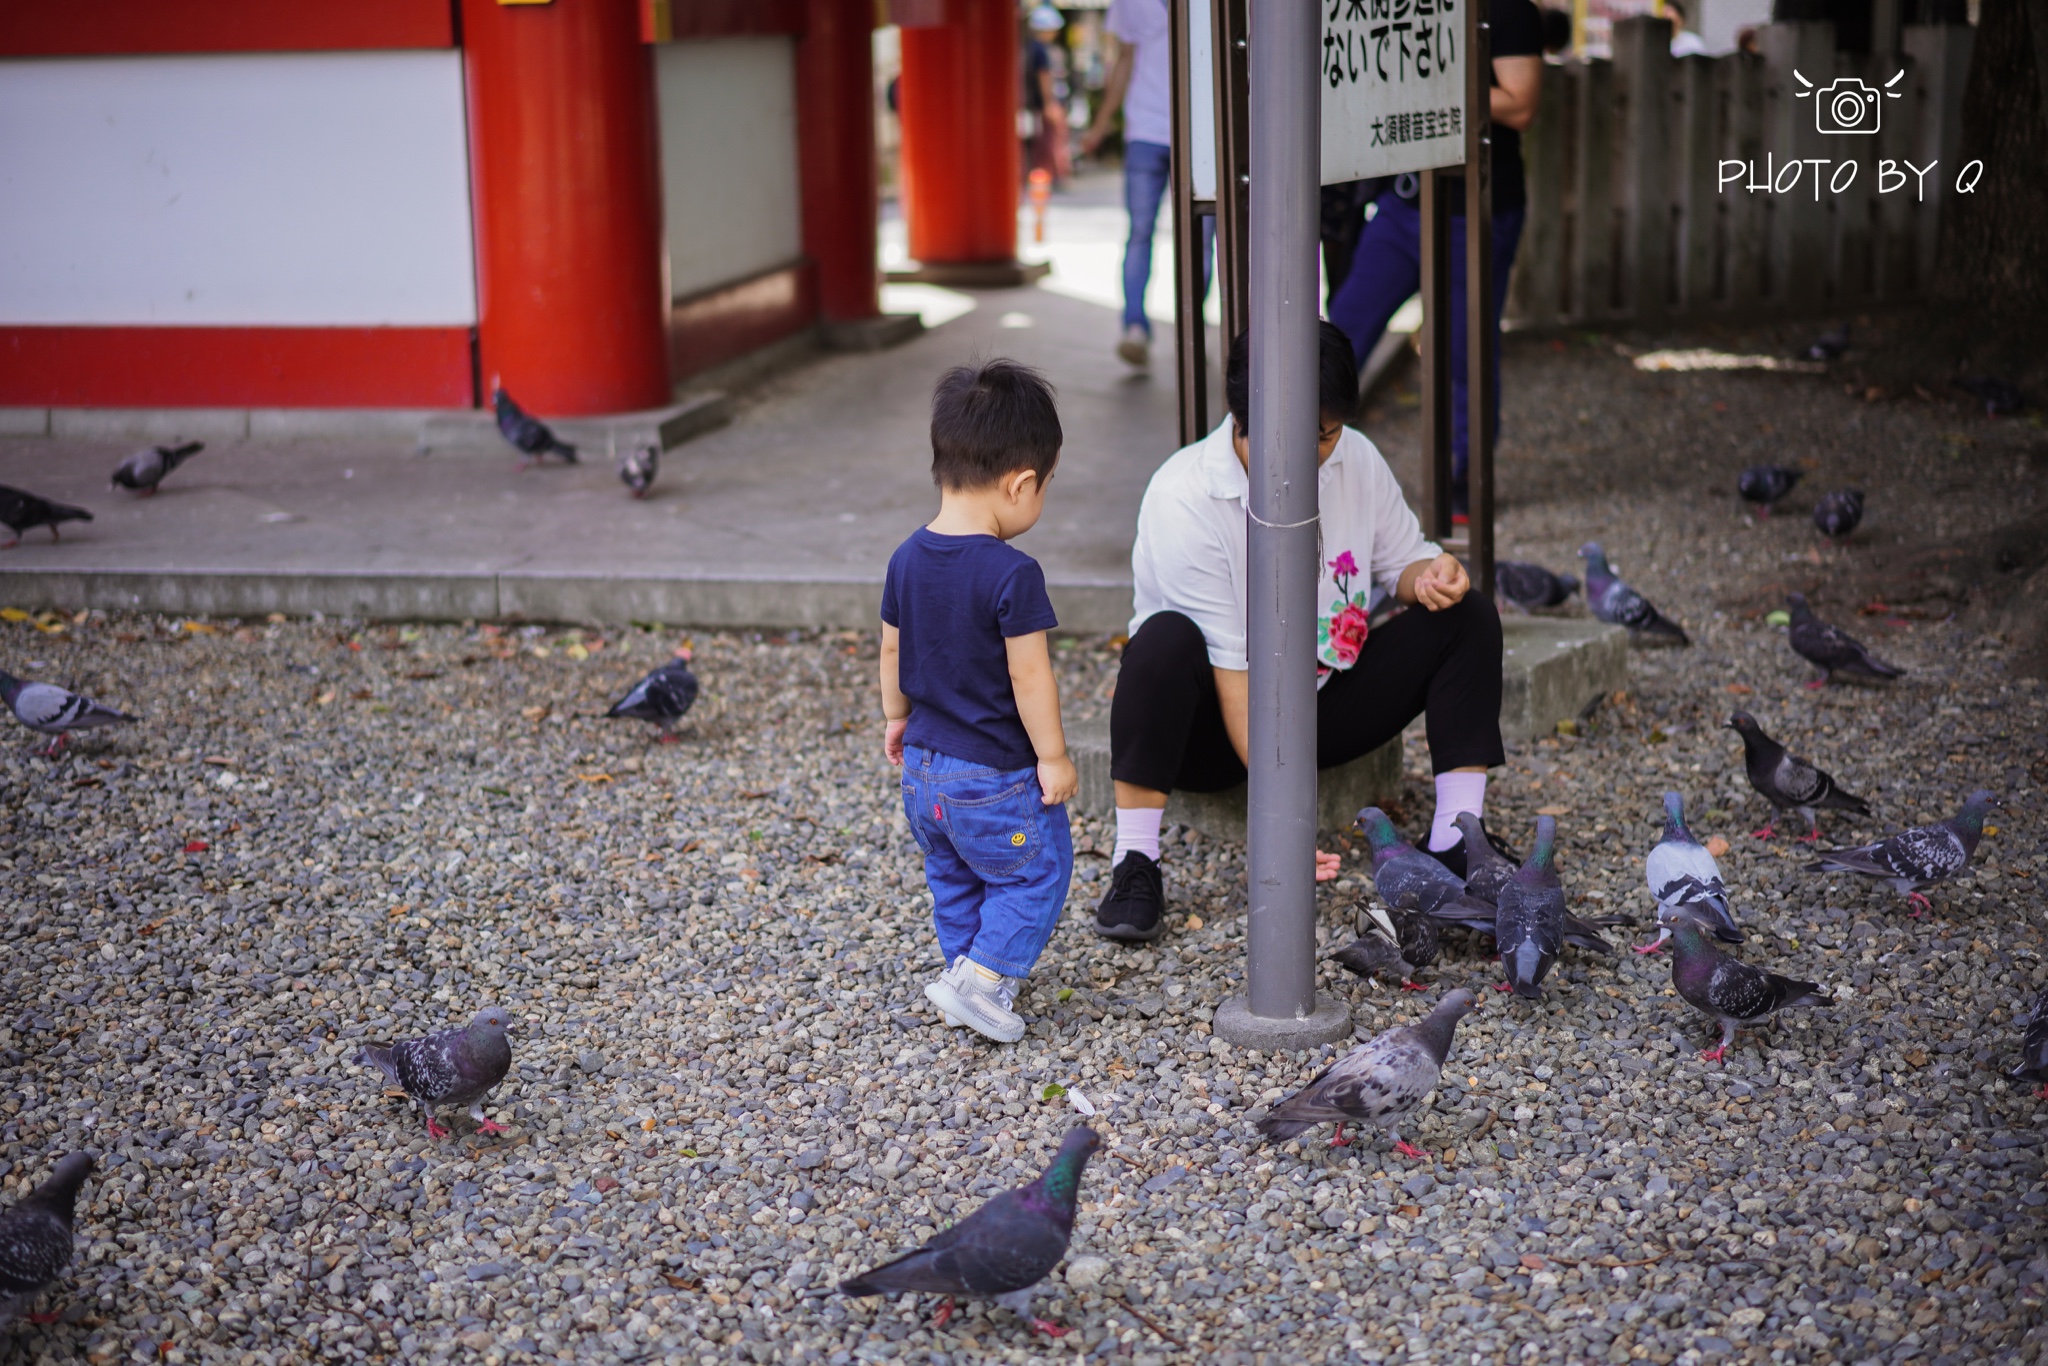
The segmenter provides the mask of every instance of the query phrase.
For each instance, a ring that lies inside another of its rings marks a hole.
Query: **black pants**
[[[1333,674],[1317,695],[1317,767],[1331,768],[1361,757],[1399,735],[1414,717],[1425,714],[1434,772],[1505,763],[1499,720],[1502,691],[1502,633],[1498,613],[1488,597],[1474,589],[1458,605],[1437,613],[1414,607],[1373,629],[1354,667]],[[1220,791],[1245,781],[1247,773],[1228,738],[1204,638],[1193,620],[1177,612],[1160,612],[1147,619],[1124,649],[1112,705],[1112,778],[1156,791]]]

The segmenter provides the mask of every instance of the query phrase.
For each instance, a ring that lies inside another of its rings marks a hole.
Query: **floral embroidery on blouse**
[[[1346,549],[1328,563],[1336,588],[1336,595],[1319,613],[1317,633],[1317,652],[1322,671],[1350,668],[1356,661],[1367,637],[1368,627],[1369,585],[1352,590],[1351,584],[1361,576],[1352,552]]]

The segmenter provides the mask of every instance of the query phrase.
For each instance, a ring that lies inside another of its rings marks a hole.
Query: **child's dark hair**
[[[1335,325],[1327,320],[1319,322],[1318,415],[1349,422],[1354,418],[1359,402],[1358,375],[1354,352],[1346,335]],[[1225,376],[1225,400],[1239,430],[1249,435],[1249,330],[1239,333],[1232,344]]]
[[[931,428],[933,481],[943,489],[964,490],[985,487],[1016,471],[1030,469],[1043,483],[1055,466],[1064,439],[1051,384],[1040,373],[1016,361],[998,358],[977,366],[959,366],[942,375],[933,394]]]

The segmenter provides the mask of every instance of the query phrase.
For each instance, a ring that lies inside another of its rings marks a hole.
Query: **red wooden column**
[[[877,251],[878,199],[872,49],[875,10],[872,0],[805,0],[805,31],[796,43],[797,108],[803,244],[817,271],[820,308],[825,321],[840,322],[876,317],[880,314]]]
[[[910,256],[925,266],[1011,262],[1016,254],[1021,153],[1016,118],[1022,77],[1015,0],[944,0],[944,24],[903,28],[899,105],[902,128],[901,164]]]
[[[481,380],[486,404],[495,378],[532,412],[567,415],[628,411],[666,405],[671,397],[667,355],[662,198],[652,56],[642,40],[637,0],[559,0],[546,4],[504,6],[493,0],[462,0],[477,256]]]

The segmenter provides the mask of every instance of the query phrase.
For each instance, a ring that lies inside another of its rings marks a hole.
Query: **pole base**
[[[1346,1003],[1318,992],[1313,1013],[1305,1018],[1268,1018],[1252,1014],[1247,996],[1230,997],[1217,1008],[1212,1024],[1212,1034],[1235,1046],[1272,1052],[1312,1049],[1350,1037],[1354,1030]]]

